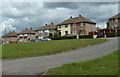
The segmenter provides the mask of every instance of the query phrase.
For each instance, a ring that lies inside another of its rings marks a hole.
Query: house
[[[98,31],[102,29],[103,28],[97,27],[96,26],[96,31]]]
[[[4,35],[3,35],[1,39],[4,39],[2,41],[8,42],[13,41],[17,41],[18,40],[17,37],[17,33],[15,31],[11,32],[10,30],[10,32]]]
[[[2,44],[4,40],[3,38],[0,38],[0,44]]]
[[[70,17],[70,18],[62,22],[57,25],[58,34],[61,36],[68,35],[78,35],[76,34],[83,35],[87,35],[90,33],[88,32],[95,31],[96,31],[96,23],[80,15],[78,16],[80,17],[73,17],[75,18]]]
[[[107,29],[120,29],[120,13],[116,15],[109,18],[107,22]]]
[[[36,38],[35,31],[36,30],[31,29],[33,28],[29,29],[25,28],[27,29],[23,31],[18,34],[18,39],[20,42],[24,42],[29,41],[32,39],[35,39]]]
[[[55,32],[56,34],[57,29],[55,24],[51,23],[52,24],[48,25],[47,24],[44,26],[40,28],[35,30],[36,34],[36,38],[38,39],[42,39],[47,36],[55,37],[54,36]]]

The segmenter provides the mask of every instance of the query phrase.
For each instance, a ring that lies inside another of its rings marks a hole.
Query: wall
[[[68,34],[71,34],[71,28],[70,24],[68,24],[68,28],[65,28],[65,25],[61,25],[61,27],[60,29],[58,25],[57,28],[57,29],[61,31],[61,36],[64,36],[65,35],[65,31],[68,31]]]
[[[109,25],[109,29],[112,29],[112,26],[118,25],[120,28],[120,18],[117,23],[115,20],[116,19],[110,19],[112,20],[108,20]]]

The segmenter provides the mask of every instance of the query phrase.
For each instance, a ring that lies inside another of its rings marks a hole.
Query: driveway
[[[114,51],[118,49],[118,38],[114,38],[112,39],[108,39],[111,41],[107,42],[101,44],[88,46],[88,47],[75,50],[68,52],[61,53],[59,54],[44,56],[38,57],[34,57],[21,59],[9,60],[3,60],[2,64],[3,70],[3,74],[6,75],[37,75],[43,72],[47,71],[52,68],[65,64],[75,62],[80,62],[93,59],[98,57],[106,55],[113,52]]]

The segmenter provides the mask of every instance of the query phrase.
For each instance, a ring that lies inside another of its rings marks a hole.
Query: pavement
[[[109,41],[101,44],[93,45],[88,46],[88,47],[75,50],[69,51],[71,52],[66,52],[57,54],[44,56],[36,57],[24,58],[20,59],[8,60],[3,60],[2,63],[2,68],[3,66],[2,71],[3,71],[2,74],[5,75],[38,75],[42,73],[43,72],[45,72],[52,68],[54,68],[62,65],[65,64],[76,62],[80,62],[93,59],[106,55],[113,52],[114,51],[118,50],[118,38],[106,38],[110,40]]]

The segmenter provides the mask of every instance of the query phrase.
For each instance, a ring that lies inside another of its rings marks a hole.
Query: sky
[[[4,34],[5,34],[5,27],[7,30],[7,32],[12,31],[20,32],[21,31],[25,30],[27,28],[31,28],[36,29],[41,27],[45,25],[45,24],[49,24],[53,22],[54,24],[58,24],[63,21],[70,18],[70,16],[74,17],[78,17],[80,15],[89,19],[97,23],[96,26],[103,28],[107,27],[106,26],[105,21],[106,23],[107,19],[117,14],[118,12],[118,3],[116,2],[3,2],[5,3],[0,3],[0,9],[2,9],[2,12],[0,12],[1,17],[2,15],[2,20],[0,17],[0,36]]]

